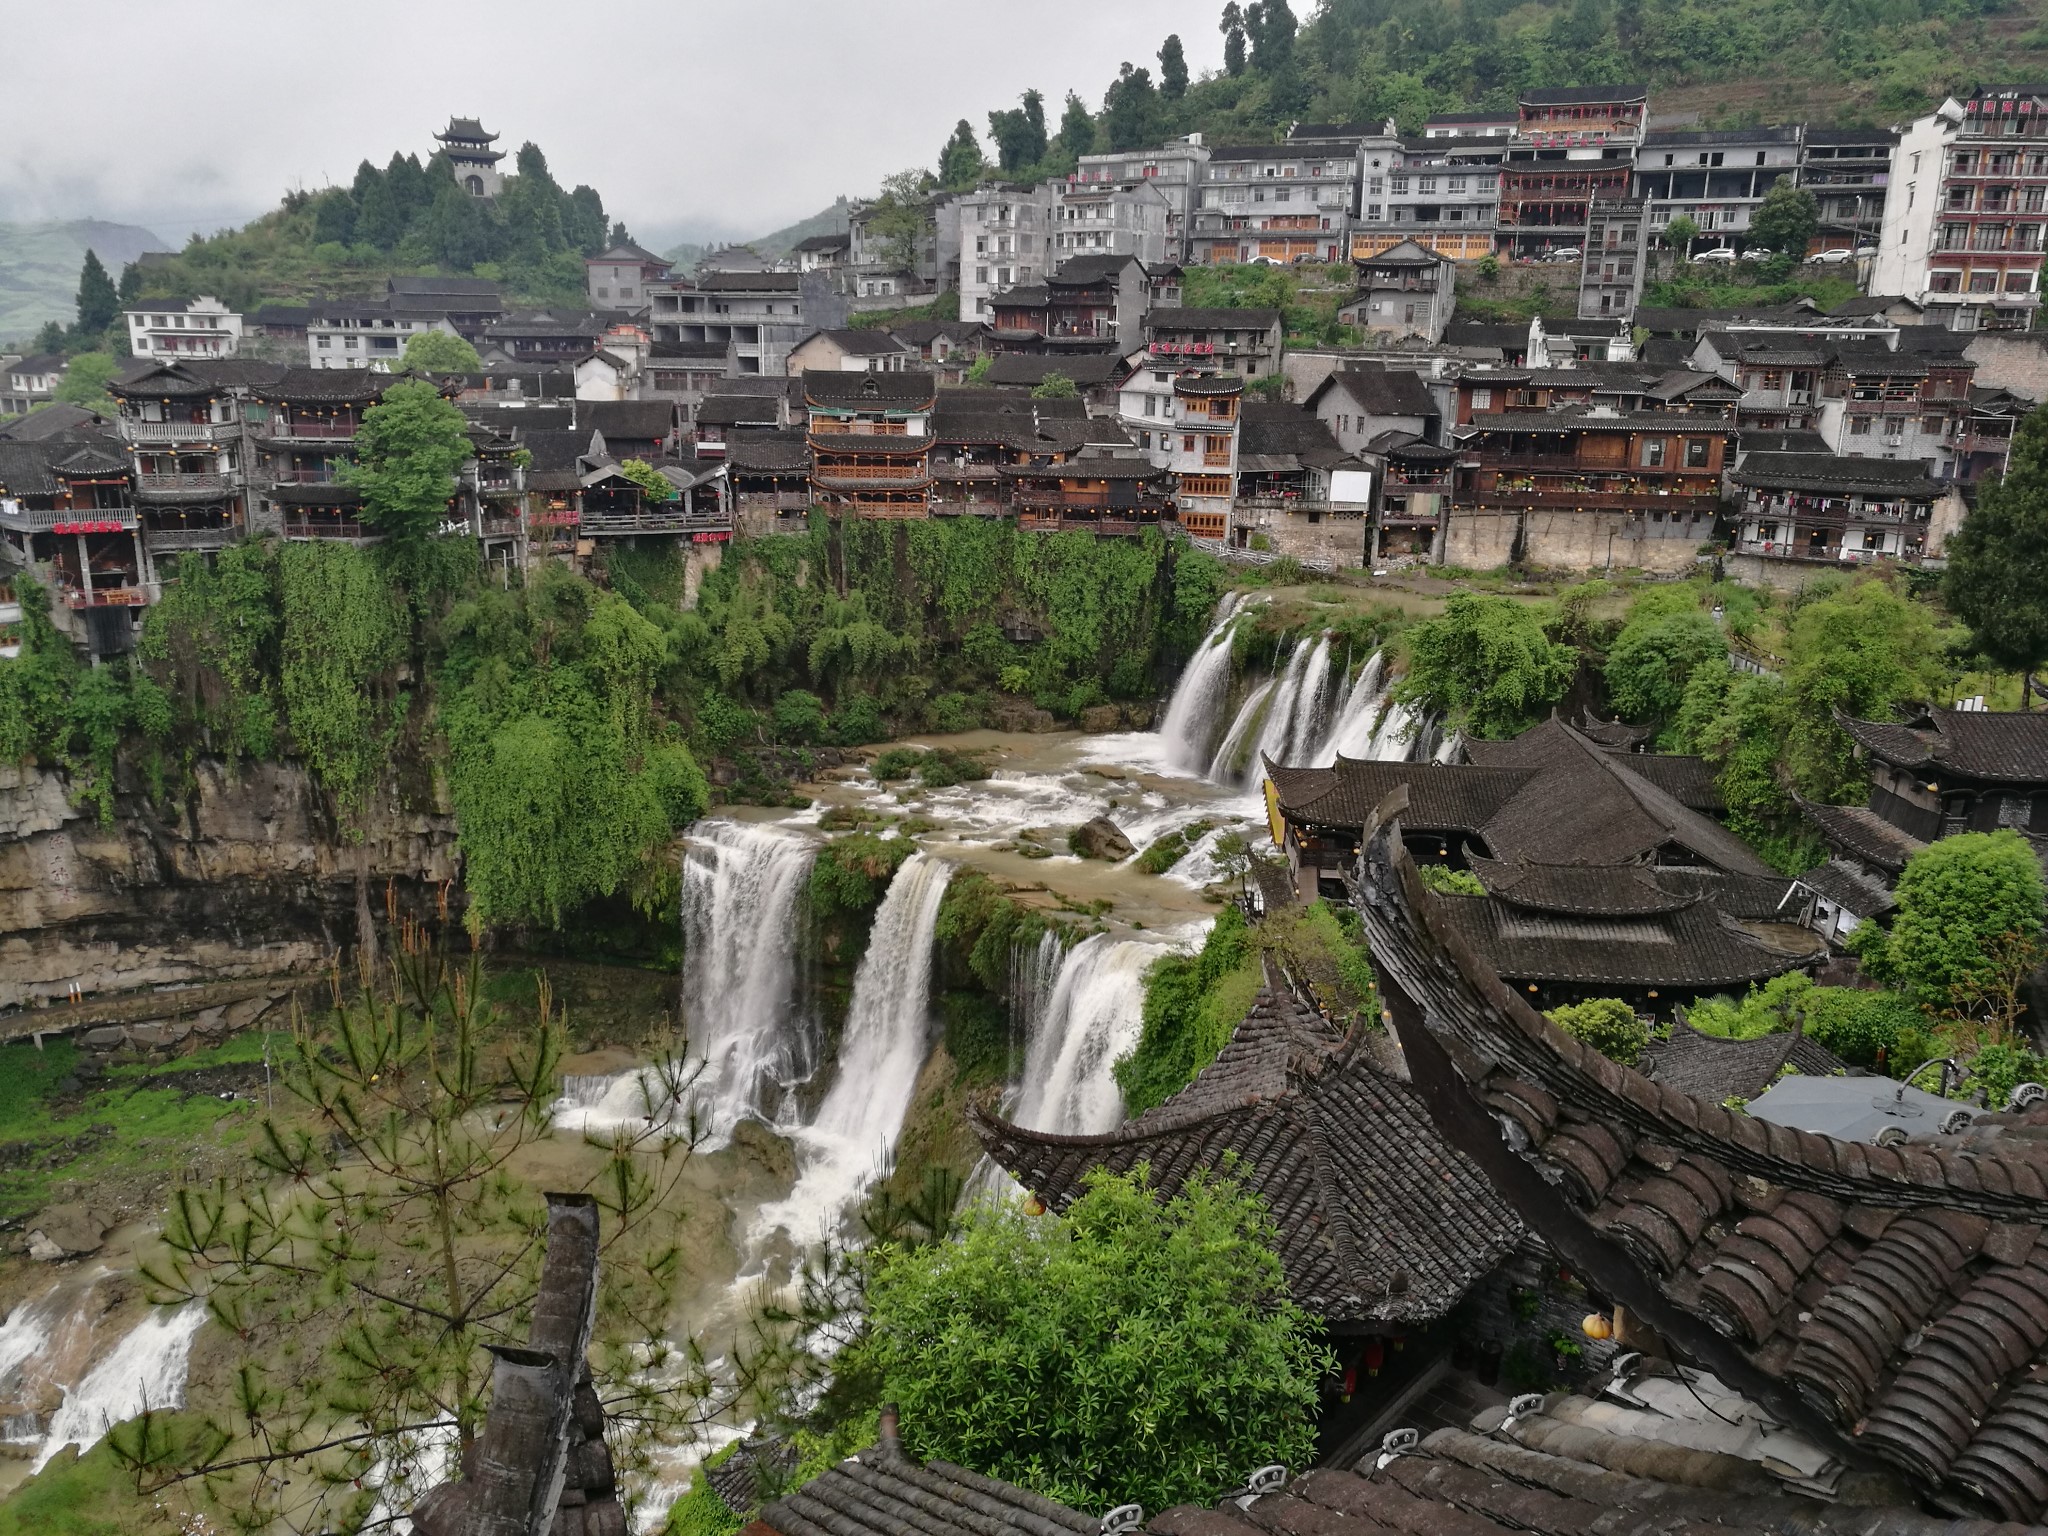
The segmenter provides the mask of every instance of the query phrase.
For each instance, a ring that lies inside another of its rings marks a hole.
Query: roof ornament
[[[1286,1485],[1289,1475],[1286,1466],[1277,1463],[1262,1466],[1251,1473],[1244,1487],[1225,1497],[1227,1502],[1236,1502],[1241,1509],[1248,1509],[1251,1503],[1261,1496],[1281,1491]]]
[[[1142,1522],[1144,1518],[1142,1507],[1134,1502],[1115,1507],[1101,1518],[1098,1536],[1119,1536],[1123,1533],[1135,1530]]]
[[[1383,1438],[1380,1453],[1375,1460],[1375,1471],[1383,1470],[1401,1455],[1413,1453],[1418,1447],[1420,1438],[1418,1429],[1408,1427],[1391,1431]]]
[[[1514,1397],[1509,1401],[1507,1414],[1499,1426],[1499,1431],[1504,1434],[1521,1418],[1541,1413],[1544,1405],[1544,1396],[1540,1393],[1524,1393]]]
[[[2017,1084],[2009,1096],[2007,1108],[2015,1112],[2026,1110],[2048,1098],[2048,1088],[2039,1083],[2030,1081]]]

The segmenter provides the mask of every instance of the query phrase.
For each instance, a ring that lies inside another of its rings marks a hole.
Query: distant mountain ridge
[[[817,235],[848,233],[850,228],[850,206],[847,198],[841,197],[832,205],[816,214],[766,235],[732,243],[746,245],[762,256],[770,259],[790,253],[801,241]],[[693,242],[679,245],[664,253],[666,258],[686,269],[715,246]]]
[[[83,219],[37,224],[0,223],[0,341],[29,339],[48,320],[70,323],[75,317],[75,297],[86,250],[95,250],[111,275],[118,278],[121,268],[146,251],[167,249],[163,238],[139,226]]]

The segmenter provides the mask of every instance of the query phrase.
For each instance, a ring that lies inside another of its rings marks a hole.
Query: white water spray
[[[1245,776],[1253,744],[1253,732],[1263,718],[1268,701],[1276,689],[1276,681],[1270,679],[1251,691],[1241,706],[1223,743],[1208,766],[1205,777],[1218,784],[1235,784]]]
[[[1231,593],[1225,598],[1210,631],[1185,668],[1157,732],[1165,742],[1167,762],[1181,769],[1198,772],[1207,765],[1230,680],[1230,624],[1245,604],[1244,593]]]
[[[1113,1129],[1123,1117],[1123,1101],[1110,1070],[1117,1059],[1136,1047],[1142,1025],[1145,971],[1165,952],[1161,945],[1097,934],[1068,950],[1051,994],[1028,1042],[1022,1090],[1012,1119],[1027,1128],[1063,1134],[1095,1134]]]
[[[1307,731],[1311,717],[1321,715],[1319,695],[1327,681],[1329,641],[1327,633],[1312,643],[1298,643],[1278,682],[1261,726],[1258,741],[1239,774],[1246,783],[1256,784],[1264,775],[1264,759],[1268,757],[1282,764],[1292,763],[1308,752]]]
[[[111,1426],[133,1419],[145,1410],[182,1407],[192,1339],[206,1320],[206,1304],[192,1300],[177,1309],[155,1309],[139,1323],[67,1393],[30,1468],[38,1473],[63,1446],[76,1445],[82,1453],[97,1443]]]
[[[868,946],[856,973],[849,1013],[840,1044],[837,1075],[813,1122],[795,1130],[800,1172],[788,1198],[763,1207],[753,1225],[756,1244],[780,1229],[802,1244],[821,1241],[832,1233],[886,1165],[904,1121],[930,1042],[929,999],[934,934],[939,908],[954,866],[915,852],[900,866],[876,915]]]
[[[1376,651],[1364,664],[1345,695],[1325,740],[1320,743],[1311,760],[1311,766],[1333,766],[1339,754],[1354,759],[1363,756],[1371,741],[1373,729],[1384,702],[1384,654]]]

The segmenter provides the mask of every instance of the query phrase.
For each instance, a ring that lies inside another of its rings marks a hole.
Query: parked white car
[[[1692,258],[1695,263],[1733,264],[1738,258],[1737,253],[1730,247],[1718,247],[1695,254]]]
[[[1582,259],[1583,251],[1578,247],[1566,247],[1549,251],[1540,259],[1550,262],[1558,262],[1577,261]]]
[[[1848,248],[1837,248],[1812,254],[1806,259],[1811,263],[1830,265],[1846,263],[1856,259],[1856,252]]]

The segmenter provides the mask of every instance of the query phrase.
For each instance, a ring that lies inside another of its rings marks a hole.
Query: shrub
[[[1469,870],[1456,870],[1442,864],[1417,864],[1417,871],[1424,885],[1433,891],[1443,894],[1467,896],[1482,896],[1486,894],[1485,887],[1476,874]]]
[[[1568,1034],[1624,1066],[1635,1066],[1649,1039],[1647,1026],[1626,1002],[1613,998],[1597,998],[1547,1011],[1546,1016]]]
[[[800,689],[792,689],[784,692],[777,698],[772,711],[772,718],[777,738],[787,743],[808,745],[818,743],[827,731],[826,712],[823,703],[816,694]]]

